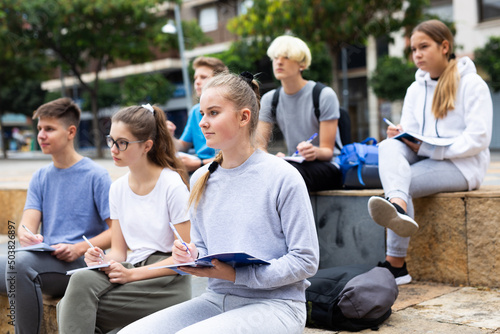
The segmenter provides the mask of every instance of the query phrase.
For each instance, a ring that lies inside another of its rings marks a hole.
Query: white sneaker
[[[368,206],[369,214],[376,223],[392,230],[398,235],[402,237],[409,237],[417,231],[419,227],[415,221],[405,213],[400,213],[392,203],[382,197],[372,196],[368,202]]]

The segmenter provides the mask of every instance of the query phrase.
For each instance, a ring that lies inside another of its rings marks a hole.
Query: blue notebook
[[[56,249],[44,243],[38,243],[40,244],[29,245],[31,246],[21,247],[14,250],[16,251],[49,251],[51,252],[56,250]]]
[[[270,264],[270,262],[263,260],[244,252],[230,252],[226,253],[221,253],[208,255],[200,258],[195,261],[186,263],[169,265],[154,267],[149,268],[154,269],[168,268],[173,270],[182,275],[188,274],[178,269],[178,267],[186,266],[195,267],[211,267],[213,266],[211,262],[213,259],[217,259],[222,262],[226,263],[234,267],[237,267],[255,264],[258,265],[266,265]]]

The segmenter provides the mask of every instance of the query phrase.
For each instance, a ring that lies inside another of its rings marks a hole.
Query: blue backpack
[[[339,166],[343,176],[343,183],[345,188],[353,189],[382,188],[378,172],[378,151],[377,140],[371,137],[368,137],[360,143],[353,143],[345,145],[342,149],[340,155],[336,157],[335,161]],[[367,143],[371,141],[371,145]]]

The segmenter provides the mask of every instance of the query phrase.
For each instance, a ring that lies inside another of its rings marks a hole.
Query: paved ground
[[[400,287],[399,296],[393,308],[393,314],[380,328],[378,333],[385,334],[414,333],[418,334],[431,333],[500,334],[500,289],[493,289],[478,287],[456,287],[447,285],[421,282],[415,282]],[[46,164],[51,160],[38,153],[29,152],[21,154],[12,153],[9,160],[0,159],[0,189],[25,189],[29,183],[32,173],[42,166]],[[493,152],[490,166],[484,182],[485,185],[500,185],[500,152]],[[98,163],[108,169],[112,178],[115,179],[127,172],[126,168],[115,167],[110,159],[98,159]],[[206,287],[206,279],[193,277],[193,295],[200,295]],[[306,328],[304,333],[309,334],[334,333],[319,329]],[[5,242],[4,237],[0,236],[0,244]],[[365,330],[360,333],[371,333],[371,330]],[[0,253],[5,250],[1,246]]]

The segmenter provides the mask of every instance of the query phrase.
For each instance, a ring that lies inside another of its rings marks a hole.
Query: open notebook
[[[195,267],[211,267],[213,266],[211,262],[213,259],[217,259],[222,262],[226,263],[234,267],[237,267],[255,264],[258,265],[266,265],[271,264],[267,261],[263,260],[244,252],[228,252],[226,253],[220,253],[208,255],[200,258],[192,262],[162,266],[152,267],[149,269],[155,269],[168,268],[173,270],[177,272],[182,275],[188,274],[178,269],[180,267],[186,266]]]

